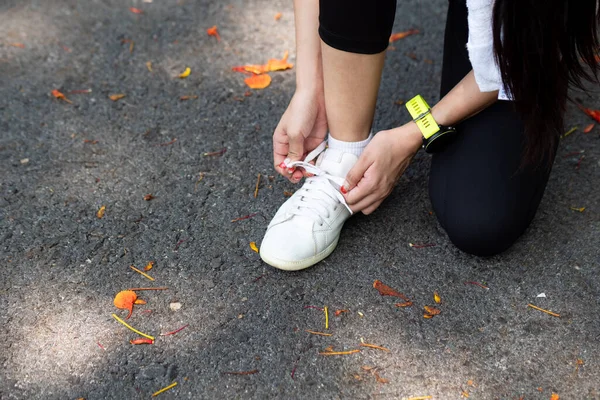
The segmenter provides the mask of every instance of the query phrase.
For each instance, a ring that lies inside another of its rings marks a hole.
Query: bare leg
[[[321,42],[325,102],[330,133],[335,139],[351,142],[361,141],[368,137],[373,120],[381,76],[385,58],[385,51],[377,54],[360,54],[341,51]]]

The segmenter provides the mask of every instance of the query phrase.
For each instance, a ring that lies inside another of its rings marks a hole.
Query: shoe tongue
[[[317,160],[316,165],[318,167],[329,174],[343,178],[345,178],[348,172],[354,165],[359,158],[353,154],[343,152],[339,150],[329,148],[321,154]]]

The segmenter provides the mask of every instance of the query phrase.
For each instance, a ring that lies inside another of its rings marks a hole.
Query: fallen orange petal
[[[219,42],[221,40],[220,36],[218,32],[216,24],[210,28],[207,29],[207,34],[210,36],[215,36]]]
[[[63,100],[69,103],[73,103],[69,100],[68,100],[64,94],[56,89],[53,89],[51,93],[55,98]]]
[[[113,302],[116,307],[120,309],[125,309],[129,311],[129,313],[126,319],[129,319],[132,313],[134,304],[137,299],[137,295],[134,291],[126,290],[118,293],[115,297]]]
[[[112,94],[114,95],[109,95],[109,99],[113,101],[117,101],[127,96],[124,94]]]
[[[282,16],[282,13],[280,12],[279,12],[275,14],[274,18],[277,22]]]
[[[440,304],[441,302],[441,298],[437,292],[438,291],[434,292],[434,299],[435,303]]]
[[[551,400],[559,400],[559,395],[556,393],[552,393],[550,399]]]
[[[147,344],[154,344],[154,340],[146,338],[139,338],[141,339],[130,340],[130,343],[134,345]]]
[[[11,43],[10,46],[15,47],[17,47],[23,49],[25,48],[25,45],[21,43]]]
[[[155,262],[151,261],[144,267],[144,271],[148,271],[152,269],[154,265],[154,263]]]
[[[595,124],[593,123],[585,127],[586,128],[582,131],[587,134],[588,133],[595,127]]]
[[[136,299],[134,302],[134,304],[138,305],[142,305],[146,304],[146,301],[141,299]]]
[[[250,88],[255,89],[263,89],[269,86],[271,82],[271,78],[269,75],[265,74],[260,74],[262,75],[257,75],[251,76],[245,79],[244,81]]]
[[[395,33],[394,33],[390,36],[389,41],[391,43],[395,41],[399,40],[411,35],[418,34],[420,30],[415,29],[411,29],[406,31]]]
[[[600,110],[594,110],[586,108],[578,104],[578,106],[584,113],[598,122],[600,122]]]
[[[133,7],[130,7],[129,9],[132,13],[139,14],[143,14],[143,10]]]
[[[250,242],[250,247],[254,252],[258,253],[259,251],[259,250],[255,242]]]
[[[425,311],[429,314],[433,315],[437,315],[441,313],[441,310],[438,309],[434,307],[428,306],[424,306]]]
[[[373,284],[373,287],[383,296],[390,296],[397,297],[401,298],[407,302],[411,301],[403,294],[382,283],[380,280],[375,280]]]

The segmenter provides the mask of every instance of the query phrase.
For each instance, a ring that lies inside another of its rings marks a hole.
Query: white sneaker
[[[302,187],[297,191],[281,206],[268,227],[260,248],[260,256],[267,264],[283,270],[294,271],[309,267],[324,259],[331,254],[337,245],[343,224],[352,214],[339,190],[348,172],[358,160],[358,156],[333,149],[326,149],[326,142],[324,142],[309,154],[304,161],[298,161],[286,165],[290,167],[301,167],[316,176],[307,178]],[[315,165],[308,164],[321,153]]]

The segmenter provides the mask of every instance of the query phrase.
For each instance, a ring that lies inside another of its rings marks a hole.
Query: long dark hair
[[[564,129],[564,117],[569,85],[583,89],[583,80],[598,82],[599,63],[596,57],[599,50],[598,27],[600,20],[600,11],[596,0],[547,0],[543,2],[532,0],[495,0],[493,17],[494,49],[505,87],[512,96],[516,108],[523,118],[526,136],[525,150],[523,156],[524,164],[549,164],[558,141]]]

